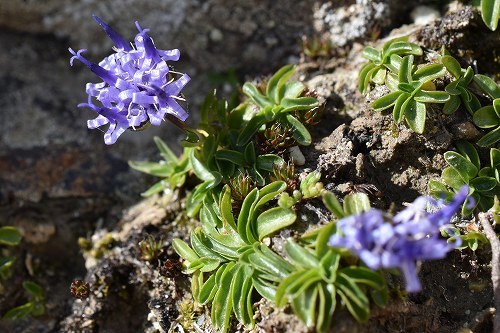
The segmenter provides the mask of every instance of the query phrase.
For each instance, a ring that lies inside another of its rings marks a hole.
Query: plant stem
[[[492,262],[491,260],[492,271],[491,275],[493,287],[494,297],[494,304],[496,311],[493,320],[494,321],[493,326],[494,327],[493,332],[500,332],[500,240],[497,236],[492,226],[491,221],[493,221],[493,217],[491,212],[485,213],[479,213],[479,220],[483,226],[484,232],[489,241],[491,245],[492,253]]]

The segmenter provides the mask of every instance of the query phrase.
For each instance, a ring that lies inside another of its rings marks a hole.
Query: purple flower
[[[103,82],[97,83],[87,83],[86,90],[88,97],[88,102],[79,104],[78,107],[88,107],[98,114],[96,118],[88,121],[87,126],[92,129],[108,124],[110,125],[104,137],[105,144],[113,144],[124,131],[130,128],[135,130],[149,123],[158,126],[168,113],[183,122],[188,116],[187,112],[177,103],[178,97],[183,87],[189,82],[190,78],[187,74],[176,73],[176,80],[166,61],[177,61],[180,56],[179,50],[160,50],[156,48],[152,39],[147,33],[150,29],[142,29],[136,21],[136,26],[139,31],[134,40],[134,45],[128,43],[108,25],[94,15],[93,17],[115,44],[115,52],[96,64],[83,57],[84,49],[77,52],[70,48],[71,55],[70,64],[76,59],[83,63],[95,74],[101,78]],[[94,101],[98,101],[101,105],[96,105]]]
[[[447,224],[467,197],[468,187],[464,186],[448,206],[429,197],[418,197],[412,205],[406,208],[393,217],[377,209],[372,209],[361,214],[344,218],[337,222],[337,233],[331,236],[329,244],[335,247],[344,247],[355,253],[370,268],[374,270],[381,268],[399,268],[403,273],[406,283],[406,289],[410,292],[420,291],[421,287],[416,268],[416,261],[438,259],[444,258],[448,252],[460,245],[460,238],[451,243],[440,237],[440,229]],[[429,206],[442,206],[439,210],[433,213],[428,213],[425,209]]]

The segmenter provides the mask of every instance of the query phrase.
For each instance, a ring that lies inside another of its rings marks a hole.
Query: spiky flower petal
[[[455,242],[450,242],[440,237],[440,229],[447,224],[467,197],[468,189],[465,185],[448,206],[429,197],[420,197],[415,200],[412,205],[406,208],[393,217],[380,210],[374,209],[361,214],[344,218],[337,222],[337,233],[330,238],[330,245],[336,247],[344,247],[355,253],[369,267],[374,270],[381,268],[399,268],[403,273],[406,283],[406,289],[410,292],[420,291],[421,287],[417,274],[416,261],[438,259],[444,258],[448,252],[460,245],[460,238],[456,239]],[[428,206],[442,206],[439,210],[433,213],[426,212]]]
[[[153,40],[147,33],[150,29],[144,29],[136,22],[138,31],[133,44],[129,44],[115,31],[94,14],[94,18],[116,45],[115,52],[96,64],[85,58],[82,53],[87,51],[83,49],[76,52],[69,47],[71,55],[70,63],[72,66],[75,59],[86,65],[91,71],[103,80],[99,83],[88,83],[85,90],[88,95],[88,102],[79,104],[79,107],[87,107],[99,114],[96,118],[88,121],[87,126],[91,129],[110,124],[104,138],[106,144],[113,144],[124,131],[130,128],[135,130],[148,123],[158,126],[168,113],[181,121],[187,120],[188,114],[178,103],[180,92],[191,78],[186,74],[178,74],[176,80],[166,61],[177,61],[180,56],[179,50],[160,50],[155,47]],[[101,105],[96,105],[97,100]]]

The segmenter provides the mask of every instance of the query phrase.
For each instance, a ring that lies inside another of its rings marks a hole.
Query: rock
[[[157,45],[165,49],[178,48],[183,52],[185,68],[193,67],[206,71],[220,71],[232,68],[273,70],[280,65],[280,60],[298,51],[298,41],[301,35],[311,33],[314,0],[300,1],[291,6],[287,0],[272,1],[190,0],[185,1],[167,0],[144,0],[139,4],[133,0],[77,0],[69,2],[62,0],[51,0],[40,2],[3,1],[0,7],[0,24],[17,31],[41,34],[54,34],[61,38],[69,39],[73,48],[88,48],[90,53],[106,54],[112,44],[91,17],[94,13],[111,25],[128,40],[137,32],[133,22],[137,20],[144,28],[150,28]]]

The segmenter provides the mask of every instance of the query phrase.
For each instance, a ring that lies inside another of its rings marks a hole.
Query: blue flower
[[[412,204],[393,217],[377,209],[372,209],[361,214],[344,218],[337,222],[337,233],[331,236],[329,244],[333,246],[346,248],[353,252],[370,268],[374,270],[381,268],[399,268],[402,272],[406,282],[406,289],[410,292],[415,292],[422,289],[417,275],[416,262],[420,260],[428,260],[444,258],[448,252],[460,245],[460,238],[451,243],[440,237],[440,231],[450,220],[467,197],[468,187],[464,186],[450,204],[446,205],[429,197],[419,197]],[[439,210],[433,213],[426,212],[427,206],[442,206]]]
[[[184,86],[189,82],[190,78],[187,74],[177,73],[176,80],[166,61],[177,61],[180,57],[180,50],[160,50],[156,48],[152,39],[147,33],[150,29],[144,29],[136,22],[138,31],[133,44],[128,43],[108,25],[94,15],[93,17],[115,44],[114,53],[105,58],[97,64],[90,61],[81,54],[87,50],[82,49],[77,52],[69,48],[71,55],[70,63],[72,66],[75,59],[86,65],[91,71],[103,80],[99,83],[87,83],[86,90],[88,97],[88,102],[79,104],[78,107],[88,107],[99,115],[96,118],[88,121],[87,126],[92,129],[108,124],[110,128],[105,132],[104,140],[106,144],[113,144],[124,131],[130,128],[136,130],[149,123],[158,126],[168,114],[184,122],[188,116],[187,112],[178,104],[176,100],[182,100],[179,95]],[[96,105],[97,100],[101,105]]]

